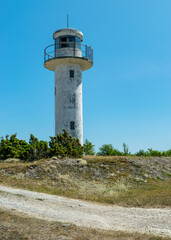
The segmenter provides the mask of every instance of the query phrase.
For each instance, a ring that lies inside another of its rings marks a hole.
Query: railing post
[[[54,57],[56,57],[56,42],[54,45]]]
[[[44,49],[44,63],[46,60],[46,49]]]

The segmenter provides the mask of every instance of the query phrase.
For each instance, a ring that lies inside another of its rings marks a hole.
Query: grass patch
[[[36,200],[40,201],[44,201],[44,199],[37,198]]]
[[[33,191],[46,193],[55,195],[62,196],[79,199],[93,201],[102,203],[115,204],[122,206],[147,207],[166,207],[171,206],[171,198],[170,194],[171,190],[171,180],[165,181],[158,180],[154,181],[150,181],[146,183],[131,183],[123,184],[125,183],[104,184],[95,181],[85,182],[78,182],[73,184],[61,182],[61,185],[55,186],[56,182],[43,180],[25,179],[23,182],[23,179],[17,179],[10,176],[6,176],[1,179],[4,185]]]
[[[5,211],[0,210],[0,240],[29,240],[33,239],[36,240],[57,240],[61,239],[76,240],[91,240],[89,239],[96,240],[100,239],[117,240],[169,240],[170,238],[144,234],[134,233],[127,233],[119,231],[113,231],[97,230],[88,228],[78,227],[74,225],[70,224],[63,224],[59,222],[51,222],[37,219],[28,217],[20,216],[17,212],[16,215]]]

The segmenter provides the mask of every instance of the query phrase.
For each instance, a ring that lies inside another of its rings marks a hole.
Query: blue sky
[[[66,27],[66,15],[69,14],[69,26],[80,30],[84,33],[83,44],[91,45],[94,50],[94,64],[93,68],[83,73],[83,103],[84,137],[94,143],[97,149],[103,144],[111,143],[116,148],[122,151],[122,143],[126,142],[129,146],[130,151],[134,153],[140,149],[146,149],[150,147],[154,149],[163,150],[171,148],[171,13],[171,0],[165,0],[102,0],[85,1],[77,0],[67,1],[49,0],[0,0],[0,21],[1,25],[0,40],[1,51],[0,68],[0,79],[1,83],[0,102],[0,136],[17,133],[19,138],[28,140],[31,132],[40,139],[49,140],[49,136],[54,136],[54,73],[43,68],[43,52],[45,47],[53,43],[52,35],[54,31]]]

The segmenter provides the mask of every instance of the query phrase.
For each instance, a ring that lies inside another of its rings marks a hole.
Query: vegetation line
[[[108,156],[143,156],[147,157],[152,156],[156,156],[160,157],[163,156],[167,157],[171,156],[171,149],[164,151],[160,151],[154,150],[150,147],[147,151],[141,150],[135,154],[131,154],[131,153],[127,144],[123,143],[123,152],[120,151],[114,148],[112,144],[104,144],[99,148],[99,152],[95,153],[95,146],[91,142],[86,139],[83,148],[78,140],[69,135],[67,131],[63,129],[63,132],[55,137],[50,137],[50,142],[39,140],[31,133],[28,144],[25,140],[21,140],[17,138],[17,133],[10,136],[6,134],[6,137],[1,137],[0,146],[0,160],[2,161],[9,158],[18,158],[24,161],[30,162],[44,158],[49,158],[54,156],[62,158],[65,157],[78,158],[83,157],[83,154],[87,155]]]

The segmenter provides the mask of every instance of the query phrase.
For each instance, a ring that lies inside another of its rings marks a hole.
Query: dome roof
[[[65,35],[75,36],[81,39],[81,41],[83,37],[83,33],[80,31],[76,29],[72,28],[62,28],[64,29],[60,29],[54,32],[53,37],[53,39],[55,39],[61,36],[67,36]]]

